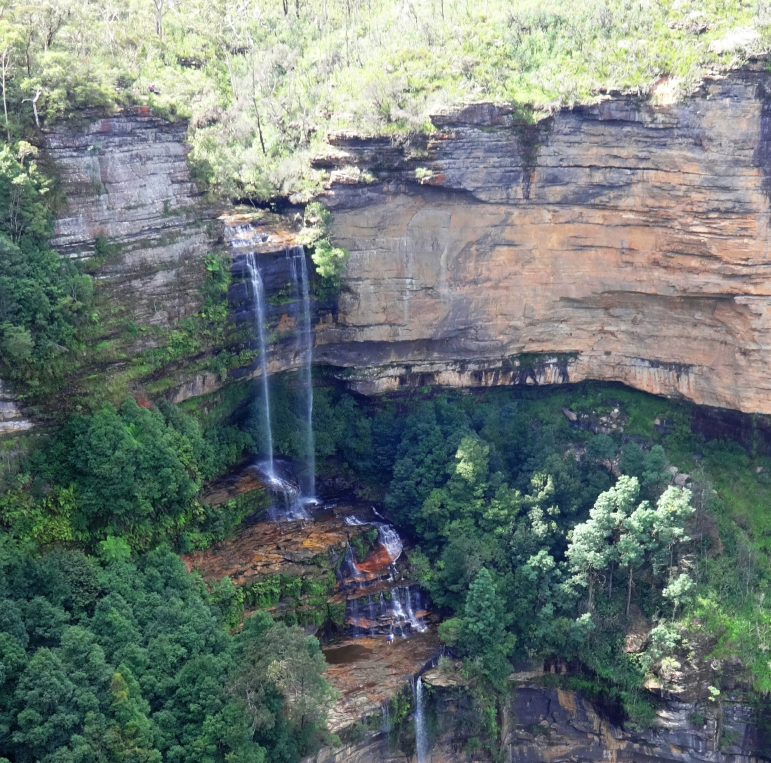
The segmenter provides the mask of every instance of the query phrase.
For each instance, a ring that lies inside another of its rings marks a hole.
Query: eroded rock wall
[[[650,729],[638,730],[609,718],[602,710],[576,692],[526,683],[514,691],[499,719],[502,725],[499,760],[509,763],[587,763],[598,761],[617,763],[767,763],[771,758],[771,742],[758,727],[752,709],[740,704],[727,704],[720,713],[720,720],[698,714],[695,704],[669,701],[659,707],[655,724]],[[438,689],[433,696],[429,710],[431,763],[482,763],[494,760],[482,746],[471,744],[480,724],[468,724],[473,711],[469,696],[455,690]],[[373,729],[360,740],[341,747],[324,749],[302,763],[415,763],[414,734],[408,722],[402,733]]]
[[[526,685],[515,692],[509,708],[509,723],[502,743],[506,760],[512,763],[572,763],[576,761],[612,760],[618,763],[759,763],[770,760],[769,741],[758,728],[752,708],[736,704],[726,704],[720,720],[697,714],[695,704],[669,701],[659,708],[654,727],[639,731],[627,725],[621,726],[605,716],[588,700],[576,692]],[[726,727],[733,733],[729,739],[722,732]]]
[[[521,124],[509,110],[484,103],[433,118],[437,131],[429,139],[401,145],[347,135],[332,136],[333,149],[316,163],[331,170],[333,182],[325,202],[334,211],[334,239],[352,252],[335,321],[319,324],[315,360],[344,367],[351,385],[367,393],[413,384],[478,385],[521,382],[544,383],[590,379],[619,381],[647,391],[749,412],[771,412],[769,365],[771,358],[771,263],[769,256],[769,196],[771,186],[771,80],[767,73],[746,70],[708,83],[687,101],[664,107],[624,96],[561,112],[537,125]]]
[[[66,204],[58,217],[51,247],[67,256],[82,260],[93,275],[95,285],[94,326],[90,327],[88,347],[81,351],[65,391],[49,407],[66,408],[68,401],[86,395],[95,400],[119,401],[127,394],[156,396],[170,387],[176,400],[207,393],[218,387],[216,375],[202,371],[205,352],[194,349],[173,368],[159,369],[145,358],[147,351],[167,345],[171,330],[200,309],[204,297],[200,290],[207,277],[205,258],[222,236],[218,210],[206,203],[191,177],[187,160],[186,123],[170,123],[149,114],[146,107],[104,118],[83,114],[74,122],[56,126],[46,133],[45,155],[59,177]],[[175,376],[159,383],[158,376]]]
[[[111,297],[126,308],[126,314],[138,323],[169,325],[194,311],[199,303],[196,292],[202,280],[203,257],[212,245],[212,236],[206,225],[215,213],[201,202],[201,195],[192,181],[186,160],[185,123],[172,124],[139,111],[49,131],[46,140],[46,154],[53,160],[66,194],[66,207],[57,222],[52,248],[71,257],[88,258],[101,254],[106,260],[97,273],[100,281],[108,284]],[[100,240],[110,248],[104,252],[97,252]]]

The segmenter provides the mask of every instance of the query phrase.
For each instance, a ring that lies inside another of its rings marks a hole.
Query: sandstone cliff
[[[650,729],[638,730],[627,726],[575,691],[526,682],[515,690],[499,717],[503,729],[498,760],[508,763],[587,763],[595,761],[611,761],[615,763],[766,763],[769,759],[769,740],[757,726],[751,708],[736,704],[727,705],[721,712],[720,720],[700,714],[693,703],[668,701],[659,708],[655,724]],[[434,691],[428,712],[431,735],[430,763],[485,763],[493,760],[485,751],[469,743],[474,732],[474,709],[467,694],[440,685]],[[414,733],[407,727],[403,729],[377,730],[341,747],[324,749],[302,763],[415,763]]]
[[[203,300],[200,290],[206,276],[204,259],[221,233],[215,210],[207,205],[190,177],[185,140],[186,124],[171,124],[140,109],[106,118],[84,118],[77,124],[57,126],[46,134],[46,155],[58,174],[66,200],[50,246],[64,255],[88,261],[96,284],[95,326],[88,346],[80,354],[77,368],[68,388],[109,399],[133,392],[144,394],[155,369],[143,359],[142,353],[150,348],[163,346],[171,329],[198,310]],[[210,390],[195,375],[195,363],[173,380],[177,385],[186,383],[199,393]]]
[[[334,212],[334,239],[352,253],[336,320],[318,326],[316,361],[344,367],[350,384],[367,393],[413,384],[474,385],[579,381],[584,379],[615,380],[651,392],[749,412],[771,412],[767,368],[771,359],[771,261],[769,257],[769,195],[771,191],[771,79],[767,73],[747,70],[708,82],[686,102],[663,106],[619,96],[559,113],[535,125],[522,123],[510,109],[483,103],[434,117],[435,133],[428,139],[400,143],[343,134],[331,137],[332,149],[316,163],[333,171],[326,203]]]
[[[100,279],[110,283],[110,295],[125,306],[127,315],[142,324],[170,324],[190,313],[198,303],[192,295],[200,284],[201,259],[212,242],[206,230],[207,210],[200,204],[200,194],[191,180],[186,160],[185,124],[171,124],[140,111],[98,120],[73,129],[59,128],[48,133],[46,151],[58,170],[67,198],[67,207],[58,219],[52,248],[72,257],[92,257],[97,239],[101,237],[115,250],[98,272]]]

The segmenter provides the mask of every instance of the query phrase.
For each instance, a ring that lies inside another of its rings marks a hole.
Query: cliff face
[[[767,367],[771,358],[771,262],[769,258],[769,194],[771,190],[771,79],[763,72],[744,71],[705,84],[700,92],[683,103],[657,106],[625,96],[562,112],[536,125],[522,124],[510,110],[483,103],[433,118],[437,131],[427,140],[401,145],[347,135],[332,136],[333,149],[316,163],[334,171],[326,202],[334,213],[334,238],[352,253],[336,321],[318,326],[316,360],[345,367],[350,384],[367,393],[413,384],[476,385],[613,379],[653,393],[686,397],[696,402],[754,412],[771,412]]]
[[[68,256],[89,261],[96,287],[96,333],[68,386],[88,395],[95,384],[101,385],[98,394],[109,398],[112,391],[142,393],[152,381],[153,368],[142,360],[143,351],[163,346],[171,329],[198,310],[203,300],[199,290],[207,275],[204,259],[219,235],[220,227],[192,180],[186,159],[185,124],[171,124],[140,110],[53,129],[46,134],[46,154],[58,173],[67,203],[58,220],[51,247]],[[185,368],[173,382],[196,390],[209,391]]]
[[[200,261],[212,242],[204,229],[207,216],[186,164],[185,125],[169,123],[140,112],[93,121],[83,129],[53,131],[47,135],[47,153],[55,163],[66,191],[67,207],[58,220],[52,248],[73,257],[90,257],[94,255],[96,242],[101,236],[115,251],[100,269],[99,278],[110,282],[111,297],[127,305],[129,313],[137,323],[168,325],[189,314],[198,304],[191,295],[200,284]]]
[[[696,714],[694,704],[669,702],[659,709],[655,726],[642,732],[617,724],[588,700],[574,691],[548,688],[526,683],[515,691],[499,718],[502,724],[501,761],[508,763],[587,763],[591,761],[612,761],[616,763],[764,763],[769,760],[769,741],[754,724],[752,710],[738,704],[724,708],[719,725],[715,719]],[[469,697],[438,687],[428,711],[431,731],[430,763],[479,763],[492,760],[485,751],[468,746],[469,720],[473,714]],[[414,736],[408,731],[402,734],[386,733],[382,730],[340,748],[325,748],[305,763],[414,763]],[[730,739],[720,732],[730,728]]]

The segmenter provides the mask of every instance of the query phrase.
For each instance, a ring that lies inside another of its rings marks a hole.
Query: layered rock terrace
[[[345,368],[343,375],[354,388],[369,393],[427,384],[466,386],[518,383],[555,383],[588,379],[618,381],[652,393],[685,397],[697,403],[763,413],[771,412],[767,369],[771,356],[771,260],[769,256],[769,195],[771,187],[771,81],[767,73],[746,70],[705,83],[696,95],[674,105],[659,106],[631,97],[618,97],[560,112],[537,124],[522,123],[509,108],[482,103],[434,117],[435,134],[401,144],[347,134],[331,135],[331,149],[315,163],[330,170],[332,181],[325,202],[334,212],[334,241],[352,251],[335,321],[319,322],[315,360]]]

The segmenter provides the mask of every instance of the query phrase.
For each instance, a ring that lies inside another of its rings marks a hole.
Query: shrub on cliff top
[[[0,34],[9,57],[5,91],[8,109],[8,131],[14,140],[56,118],[76,116],[88,104],[106,110],[129,102],[147,104],[161,116],[190,116],[194,166],[218,191],[236,196],[266,199],[279,194],[303,203],[324,187],[325,173],[310,166],[329,131],[351,128],[368,135],[419,134],[433,131],[429,115],[454,104],[484,100],[513,103],[521,116],[593,99],[603,90],[624,89],[645,94],[665,74],[681,93],[692,89],[708,69],[736,66],[767,45],[770,20],[766,3],[702,0],[684,3],[614,0],[490,0],[476,4],[457,0],[385,0],[369,4],[324,0],[298,0],[295,4],[248,0],[236,4],[205,0],[153,4],[144,0],[122,0],[118,12],[105,12],[102,3],[47,0],[39,13],[35,3],[6,3]]]

